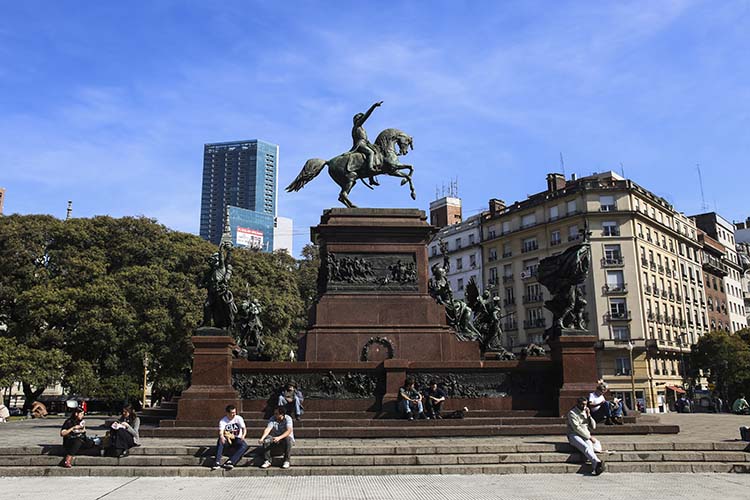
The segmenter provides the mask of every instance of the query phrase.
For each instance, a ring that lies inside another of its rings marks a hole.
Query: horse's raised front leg
[[[416,195],[414,186],[412,180],[413,166],[404,164],[399,166],[399,170],[397,170],[398,175],[405,178],[401,182],[401,186],[408,182],[410,189],[410,194],[412,199],[416,201]],[[400,171],[400,170],[409,169],[408,175]]]

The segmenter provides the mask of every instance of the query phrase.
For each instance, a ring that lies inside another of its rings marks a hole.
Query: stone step
[[[416,424],[423,426],[453,427],[460,426],[483,426],[494,425],[498,426],[513,425],[519,426],[528,425],[558,425],[565,424],[565,419],[561,417],[512,417],[508,418],[492,417],[470,417],[462,419],[417,419],[410,421],[403,419],[316,419],[302,418],[294,423],[295,430],[303,428],[344,427],[399,427],[412,426]],[[193,421],[187,420],[166,424],[161,427],[201,427],[216,428],[217,422],[213,420],[201,420]],[[264,428],[269,419],[244,419],[248,428]],[[635,417],[626,417],[625,422],[631,424],[635,423]]]
[[[437,474],[493,474],[588,473],[592,467],[587,464],[552,463],[505,463],[491,464],[367,466],[298,466],[293,458],[293,467],[285,471],[276,467],[264,470],[256,467],[238,467],[230,471],[221,470],[211,471],[209,467],[193,466],[182,466],[146,467],[124,465],[120,466],[85,466],[76,464],[73,468],[13,466],[0,468],[0,475],[6,477],[19,476],[61,476],[65,477],[92,476],[145,477],[143,476],[223,477],[283,476],[358,475]],[[750,473],[750,463],[714,462],[691,463],[687,462],[612,462],[607,464],[607,473],[653,472],[664,473]]]
[[[310,441],[298,441],[294,448],[294,456],[309,456],[330,455],[345,456],[358,455],[391,455],[479,454],[488,453],[502,454],[517,453],[574,453],[575,449],[566,442],[548,443],[483,443],[458,440],[412,444],[397,443],[391,444],[374,440],[364,444],[360,443],[320,444]],[[740,441],[714,442],[652,442],[638,443],[607,440],[606,445],[608,449],[621,453],[720,452],[743,452],[750,453],[750,444]],[[130,449],[131,457],[140,456],[212,456],[216,449],[211,441],[202,446],[143,446]],[[63,448],[58,443],[38,446],[0,447],[0,456],[27,456],[46,455],[63,456]],[[95,455],[96,450],[84,450],[82,454]]]
[[[401,421],[401,425],[389,426],[327,427],[302,427],[295,429],[295,436],[299,438],[380,438],[397,437],[401,438],[418,437],[517,436],[550,435],[564,435],[566,431],[566,424],[532,425],[463,425],[458,421],[453,425],[434,425],[434,421]],[[632,435],[655,434],[679,434],[679,426],[656,424],[627,424],[625,425],[602,426],[597,429],[597,435]],[[166,427],[142,429],[140,433],[142,437],[197,438],[213,438],[217,432],[215,426],[207,427],[180,427],[170,428]],[[248,434],[253,435],[262,432],[263,427],[248,427]]]
[[[585,461],[580,453],[553,453],[477,453],[463,454],[343,455],[304,455],[294,454],[294,463],[299,466],[358,467],[408,465],[434,465],[497,464],[518,463],[522,464],[543,463],[558,463],[581,464]],[[623,462],[633,463],[650,462],[688,463],[707,462],[737,463],[750,462],[750,454],[742,452],[692,452],[618,452],[601,455],[608,463]],[[187,456],[135,455],[120,459],[111,457],[79,456],[75,459],[75,466],[96,467],[113,467],[117,466],[138,467],[176,467],[209,466],[214,462],[214,456],[209,453],[202,456]],[[6,467],[54,467],[60,464],[62,457],[50,455],[19,455],[15,456],[0,456],[0,475]],[[240,463],[240,466],[261,465],[251,451]]]

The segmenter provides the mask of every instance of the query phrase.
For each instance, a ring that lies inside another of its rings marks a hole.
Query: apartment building
[[[707,312],[711,331],[723,331],[730,332],[730,319],[727,304],[727,295],[723,279],[728,275],[728,267],[726,263],[726,252],[724,246],[701,230],[698,230],[699,240],[702,245],[702,265],[704,273],[706,294]]]
[[[443,240],[447,246],[449,262],[449,271],[447,277],[450,283],[455,298],[463,300],[465,296],[465,287],[472,278],[477,282],[481,293],[484,289],[482,283],[482,250],[480,242],[481,237],[480,216],[476,215],[463,221],[444,227],[437,233],[428,246],[429,263],[430,267],[437,263],[442,263],[443,259],[439,246],[439,241]]]
[[[535,279],[539,261],[545,257],[563,252],[568,246],[578,243],[584,231],[590,231],[593,265],[584,289],[588,306],[589,329],[600,338],[597,353],[598,372],[609,381],[612,391],[619,393],[631,404],[631,383],[635,385],[636,396],[649,411],[662,411],[682,388],[686,357],[692,344],[709,329],[706,307],[701,259],[701,247],[694,221],[679,213],[664,199],[612,171],[567,181],[562,174],[548,174],[546,190],[509,205],[498,199],[490,200],[489,209],[481,214],[484,285],[503,299],[505,319],[504,326],[508,347],[517,350],[528,342],[541,343],[544,330],[551,324],[551,314],[543,306],[549,292]],[[628,345],[632,345],[632,365]]]
[[[742,282],[744,270],[736,249],[735,230],[735,225],[720,215],[714,212],[710,212],[693,216],[697,226],[712,238],[720,243],[724,248],[726,255],[727,275],[722,279],[727,295],[727,305],[730,324],[730,332],[735,332],[748,326]]]

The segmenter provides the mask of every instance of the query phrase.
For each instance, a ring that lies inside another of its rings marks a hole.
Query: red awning
[[[687,392],[686,391],[680,387],[672,386],[667,385],[666,388],[671,390],[677,393],[683,394]]]

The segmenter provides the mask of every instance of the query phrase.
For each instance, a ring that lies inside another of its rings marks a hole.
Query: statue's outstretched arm
[[[379,101],[379,102],[374,103],[368,110],[365,114],[360,123],[360,125],[364,123],[370,116],[374,110],[376,108],[382,105],[383,101]]]

